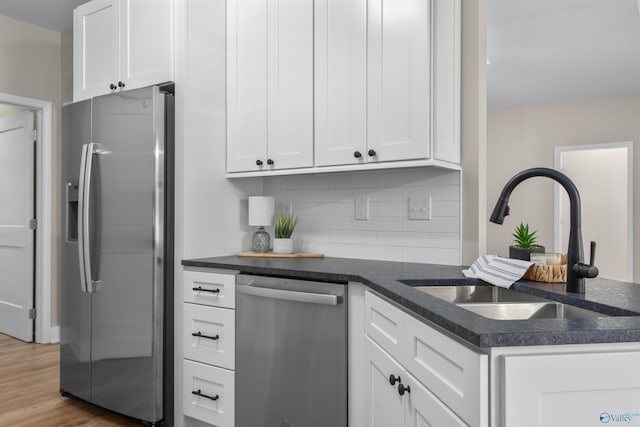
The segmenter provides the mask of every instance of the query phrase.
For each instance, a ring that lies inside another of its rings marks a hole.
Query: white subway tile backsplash
[[[432,216],[439,217],[460,217],[460,201],[432,201]]]
[[[375,176],[371,176],[371,174],[353,173],[339,173],[329,175],[328,178],[329,188],[345,189],[364,188],[376,188],[376,181]]]
[[[414,247],[430,247],[430,237],[429,233],[399,232],[377,231],[377,245],[396,246],[403,247],[401,246]]]
[[[433,248],[446,248],[455,249],[460,248],[460,237],[459,233],[430,233],[429,236],[430,242],[429,246]]]
[[[324,253],[325,256],[460,265],[460,172],[430,168],[411,168],[406,169],[333,174],[268,177],[264,179],[264,195],[273,196],[277,202],[291,200],[294,214],[301,219],[295,234],[295,250],[312,253]],[[432,220],[418,221],[408,219],[408,196],[432,196]],[[362,195],[369,196],[369,221],[355,221],[355,198]]]
[[[459,233],[460,223],[459,218],[455,217],[432,217],[432,220],[410,220],[407,218],[403,218],[402,231],[411,232],[444,232]]]
[[[328,242],[333,243],[338,243],[360,245],[375,245],[377,242],[377,235],[375,231],[328,231]]]
[[[402,260],[407,262],[430,263],[452,265],[461,265],[461,260],[460,251],[457,249],[425,248],[402,247]]]

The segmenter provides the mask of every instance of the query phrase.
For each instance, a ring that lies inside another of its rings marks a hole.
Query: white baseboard
[[[60,341],[60,326],[51,326],[50,329],[50,342],[53,343],[59,343]]]

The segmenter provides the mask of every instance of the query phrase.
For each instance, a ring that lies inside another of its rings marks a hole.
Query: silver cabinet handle
[[[337,305],[343,302],[342,296],[336,295],[300,292],[252,286],[236,284],[236,291],[245,294],[269,298],[293,301],[308,303],[331,305]]]

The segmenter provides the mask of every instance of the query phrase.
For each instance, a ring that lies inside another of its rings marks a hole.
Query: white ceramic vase
[[[293,251],[293,239],[289,238],[273,238],[273,252],[279,254],[291,254]]]

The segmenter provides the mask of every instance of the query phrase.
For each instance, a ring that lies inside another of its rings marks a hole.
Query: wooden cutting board
[[[323,258],[325,254],[296,253],[288,254],[279,254],[271,252],[266,253],[246,252],[241,252],[236,255],[242,257],[247,257],[270,258]]]

